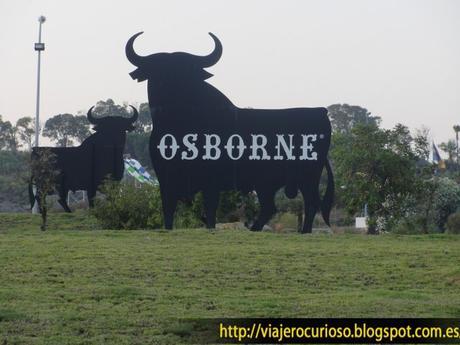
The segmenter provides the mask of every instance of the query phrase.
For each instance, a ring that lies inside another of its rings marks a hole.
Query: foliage
[[[456,158],[456,143],[454,139],[450,139],[446,142],[444,142],[439,145],[440,149],[444,151],[444,152],[448,154],[448,161],[450,162],[454,162]]]
[[[117,104],[110,98],[105,101],[102,100],[98,101],[94,109],[94,113],[98,115],[96,116],[98,117],[117,116],[124,117],[131,117],[130,111],[128,107],[125,105],[121,105]]]
[[[295,198],[291,199],[287,198],[285,194],[284,190],[280,190],[276,195],[275,200],[276,206],[279,212],[286,213],[291,213],[295,215],[297,220],[297,224],[296,227],[299,232],[302,230],[303,220],[304,208],[304,204],[303,199],[300,193]]]
[[[5,149],[15,151],[17,150],[17,143],[15,135],[15,129],[13,125],[12,125],[10,121],[4,121],[2,120],[2,116],[0,114],[0,150]]]
[[[460,234],[460,213],[459,211],[450,215],[449,216],[446,224],[447,228],[447,232],[451,234]]]
[[[434,217],[434,221],[440,230],[444,230],[448,217],[457,210],[460,206],[460,185],[451,179],[444,177],[437,179],[437,187],[433,197],[435,214]]]
[[[137,187],[136,185],[128,182],[118,182],[107,180],[102,187],[101,192],[106,196],[101,198],[96,199],[95,206],[92,213],[98,220],[103,227],[109,229],[155,229],[163,227],[161,200],[159,187],[147,184],[143,184]],[[176,213],[175,222],[175,227],[201,227],[202,223],[196,209],[184,203],[179,203]]]
[[[125,149],[124,152],[128,154],[133,158],[137,160],[145,167],[152,169],[152,165],[149,150],[150,133],[141,133],[132,131],[127,133]]]
[[[73,145],[74,141],[81,142],[90,135],[89,128],[90,124],[85,116],[81,115],[74,116],[73,114],[63,114],[55,115],[46,121],[43,132],[43,136],[49,137],[51,140],[56,141],[57,146],[65,147]]]
[[[49,206],[47,200],[47,196],[53,192],[54,192],[56,180],[59,171],[55,170],[56,162],[56,155],[49,149],[42,148],[42,150],[35,152],[30,162],[30,166],[32,174],[31,179],[31,183],[36,186],[37,199],[39,200],[38,205],[42,220],[41,229],[42,231],[46,230],[47,224],[47,215]]]
[[[349,134],[354,126],[359,124],[379,126],[381,119],[379,116],[372,116],[370,112],[366,109],[359,106],[353,106],[346,104],[333,104],[328,107],[328,112],[331,122],[332,128],[334,133]]]
[[[374,125],[364,125],[360,124],[353,127],[349,135],[337,133],[333,136],[333,145],[331,153],[335,170],[337,185],[342,189],[341,198],[349,214],[355,214],[363,208],[364,204],[368,204],[369,220],[369,226],[370,232],[374,231],[377,223],[377,219],[381,218],[385,223],[393,221],[403,216],[405,211],[403,207],[407,198],[416,191],[416,166],[417,158],[412,149],[412,138],[406,126],[397,124],[392,130],[381,129]]]
[[[150,110],[149,105],[148,103],[141,103],[139,107],[139,115],[138,119],[136,123],[136,127],[135,132],[140,133],[150,133],[152,130],[152,123]]]
[[[30,154],[19,151],[15,151],[17,152],[0,150],[0,212],[15,210],[17,211],[29,208],[27,187],[30,179],[30,172],[28,168],[29,162]]]
[[[33,141],[33,138],[35,134],[34,121],[31,117],[23,117],[19,119],[18,119],[16,123],[16,134],[20,142],[24,143],[29,151],[31,150]]]
[[[253,222],[259,210],[257,198],[252,192],[246,195],[239,191],[225,191],[220,193],[219,205],[217,211],[217,221],[222,223],[235,222],[241,221],[249,224]]]

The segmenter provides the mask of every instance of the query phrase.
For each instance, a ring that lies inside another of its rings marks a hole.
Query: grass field
[[[438,235],[411,236],[317,235],[280,234],[267,232],[257,233],[238,230],[209,231],[205,230],[144,231],[117,231],[95,230],[95,222],[84,213],[71,214],[51,214],[50,230],[43,232],[38,230],[39,216],[0,214],[0,344],[176,344],[187,331],[170,320],[182,317],[460,317],[460,236]]]

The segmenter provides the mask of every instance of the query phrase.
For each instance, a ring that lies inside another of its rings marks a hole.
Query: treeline
[[[453,126],[456,138],[440,144],[439,148],[445,152],[448,159],[433,164],[430,154],[433,144],[429,138],[429,130],[423,128],[411,133],[406,126],[399,124],[391,129],[381,128],[381,118],[372,114],[365,108],[343,104],[335,104],[328,107],[333,132],[330,156],[336,180],[336,210],[335,223],[339,225],[352,225],[355,216],[367,212],[369,232],[374,233],[385,231],[427,233],[445,230],[448,218],[460,208],[460,171],[458,157],[458,136],[460,126]],[[17,188],[17,198],[26,200],[21,178],[27,179],[28,167],[27,163],[28,153],[33,143],[34,129],[32,118],[22,118],[14,125],[7,121],[3,122],[0,116],[0,211],[5,198],[11,203],[11,193]],[[77,114],[58,114],[48,119],[40,132],[57,146],[79,145],[91,132],[91,126],[84,113]],[[145,167],[152,169],[149,153],[149,139],[152,126],[148,102],[139,105],[139,119],[136,125],[136,130],[128,134],[125,152],[141,162]],[[255,214],[254,198],[228,193],[221,199],[220,220],[236,221],[246,213]],[[280,211],[293,215],[299,228],[303,217],[303,203],[300,196],[294,199],[287,199],[282,191],[277,194],[277,205]],[[128,107],[109,100],[97,102],[93,112],[98,116],[130,116]],[[199,197],[192,213],[199,221]],[[183,212],[192,212],[185,207]]]

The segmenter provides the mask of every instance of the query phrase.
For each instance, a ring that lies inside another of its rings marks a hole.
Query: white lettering
[[[205,145],[204,147],[205,151],[205,155],[202,156],[203,160],[217,160],[220,158],[221,152],[220,148],[218,146],[220,145],[221,141],[220,137],[218,135],[214,134],[205,134]],[[211,143],[212,139],[214,139],[214,143]],[[214,151],[214,155],[210,154]]]
[[[159,145],[157,147],[159,150],[161,155],[164,159],[169,160],[173,159],[176,154],[179,147],[174,136],[170,134],[165,134],[162,138]],[[166,155],[166,148],[170,148],[172,152],[170,156],[168,158]],[[169,147],[166,143],[166,138],[169,138],[167,137],[171,138],[171,144]]]
[[[318,139],[316,134],[312,134],[306,135],[302,134],[302,145],[301,147],[302,151],[302,155],[298,158],[301,160],[317,160],[317,154],[316,152],[312,152],[313,148],[313,146],[312,142],[314,142]]]
[[[252,153],[249,157],[249,160],[270,160],[270,156],[268,155],[266,150],[265,147],[267,144],[267,138],[263,135],[259,134],[253,135],[255,134],[251,134],[252,140],[252,145],[249,147],[252,149]],[[257,152],[258,150],[262,151],[262,156],[258,155]],[[259,139],[261,139],[261,143],[258,143]]]
[[[183,151],[181,155],[182,160],[193,160],[197,158],[199,152],[194,142],[198,141],[197,140],[198,135],[196,134],[188,134],[183,137],[183,142],[184,144],[187,148],[188,152]],[[188,153],[192,153],[189,156]]]
[[[289,147],[285,140],[284,135],[277,134],[277,143],[276,147],[277,151],[277,155],[273,158],[276,160],[283,160],[284,158],[281,154],[281,147],[282,147],[286,155],[287,160],[295,160],[295,156],[293,154],[294,145],[293,144],[293,134],[289,134]]]
[[[234,134],[228,138],[227,143],[224,148],[228,151],[227,152],[228,156],[233,160],[237,160],[241,158],[244,152],[244,151],[247,147],[244,143],[244,142],[241,136],[236,134]],[[233,156],[233,151],[234,147],[238,149],[238,156]],[[234,138],[238,138],[238,145],[234,146],[233,144],[233,140]]]

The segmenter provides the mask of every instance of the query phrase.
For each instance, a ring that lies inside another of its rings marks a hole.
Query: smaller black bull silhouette
[[[118,181],[122,179],[124,170],[123,154],[126,138],[126,132],[134,129],[133,125],[138,117],[137,109],[131,106],[133,110],[132,118],[127,118],[116,116],[109,116],[98,119],[91,114],[94,107],[90,108],[87,114],[88,120],[94,127],[95,133],[87,138],[77,147],[36,147],[32,148],[31,160],[36,159],[43,149],[49,149],[55,156],[55,169],[58,173],[55,185],[55,189],[59,196],[58,201],[66,212],[71,212],[66,200],[69,191],[86,190],[90,207],[93,206],[95,194],[100,185],[108,176],[112,179]],[[36,199],[40,207],[39,193],[34,197],[31,183],[29,189],[31,208]],[[40,191],[40,186],[35,187]]]
[[[148,96],[153,126],[150,142],[150,155],[160,185],[165,227],[171,229],[178,199],[189,199],[199,191],[203,191],[207,228],[215,227],[216,213],[220,190],[239,190],[245,193],[256,191],[261,207],[260,215],[253,225],[251,230],[261,230],[276,211],[274,201],[275,193],[283,186],[289,199],[295,197],[300,189],[304,199],[305,213],[303,232],[311,232],[314,215],[320,209],[324,219],[328,225],[334,191],[333,176],[327,156],[331,137],[331,125],[325,108],[302,108],[273,110],[245,109],[237,107],[220,91],[205,81],[213,75],[204,70],[218,62],[222,54],[222,44],[216,36],[210,33],[215,45],[213,52],[206,56],[198,56],[182,52],[163,53],[141,56],[135,52],[133,45],[140,32],[131,37],[126,44],[126,57],[137,69],[130,73],[131,77],[139,82],[148,80]],[[319,187],[320,177],[325,167],[329,178],[324,199],[320,200]]]

